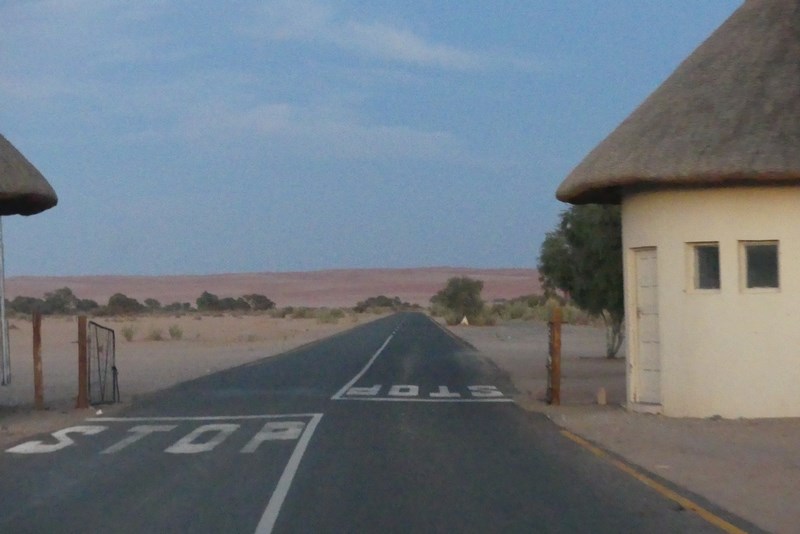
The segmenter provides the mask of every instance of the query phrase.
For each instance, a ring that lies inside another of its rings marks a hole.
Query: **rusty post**
[[[79,390],[77,395],[76,408],[89,408],[88,395],[88,377],[87,354],[87,316],[78,316],[78,386]]]
[[[549,386],[547,394],[547,401],[549,404],[560,405],[560,389],[561,367],[561,334],[562,312],[560,307],[555,307],[552,312],[551,319],[549,323]]]
[[[34,392],[35,408],[38,410],[44,410],[43,375],[41,338],[41,325],[42,317],[40,312],[34,312],[32,317],[33,333],[33,355],[34,377]]]

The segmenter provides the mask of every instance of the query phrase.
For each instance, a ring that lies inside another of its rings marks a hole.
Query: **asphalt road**
[[[514,389],[506,377],[479,355],[423,315],[407,313],[382,319],[292,352],[176,386],[137,403],[117,418],[90,418],[82,424],[17,444],[0,455],[0,532],[226,532],[375,533],[396,532],[716,532],[716,528],[562,436],[557,427],[541,415],[525,413],[509,401]],[[713,511],[734,522],[739,521],[719,510]]]

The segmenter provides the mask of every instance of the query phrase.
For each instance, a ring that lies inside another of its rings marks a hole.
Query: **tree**
[[[220,302],[218,296],[207,291],[204,291],[199,298],[196,299],[196,306],[199,311],[220,311]]]
[[[413,308],[413,305],[407,302],[403,302],[400,298],[396,296],[392,298],[384,295],[380,295],[375,297],[370,297],[357,303],[353,310],[357,313],[363,313],[368,310],[373,309],[390,309],[395,311]]]
[[[592,315],[602,317],[606,326],[606,357],[615,358],[623,340],[624,304],[622,259],[622,239],[620,210],[618,206],[594,205],[581,205],[572,207],[562,213],[557,228],[547,234],[541,248],[538,266],[545,290],[561,289],[580,307]]]
[[[48,314],[67,314],[76,310],[78,299],[69,287],[64,287],[51,292],[45,293],[44,298],[44,307],[41,313]]]
[[[44,301],[38,298],[22,296],[17,296],[8,304],[10,309],[15,312],[28,315],[32,314],[37,311],[41,312],[44,307]]]
[[[120,293],[116,293],[110,297],[106,309],[109,314],[119,314],[138,313],[144,310],[146,308],[137,300]]]
[[[161,303],[156,299],[152,298],[148,298],[144,300],[144,304],[148,309],[150,311],[157,311],[161,309]]]
[[[81,312],[87,312],[95,310],[99,308],[99,304],[95,301],[91,299],[80,299],[76,302],[75,307],[76,311]]]
[[[257,311],[270,310],[275,308],[275,304],[272,300],[265,296],[260,294],[249,294],[242,297],[249,305],[252,309]]]
[[[483,281],[469,278],[470,277],[453,277],[448,280],[447,285],[434,296],[430,299],[433,304],[438,304],[453,312],[456,320],[466,316],[468,320],[473,321],[480,316],[483,310],[484,303],[480,296],[483,286]]]

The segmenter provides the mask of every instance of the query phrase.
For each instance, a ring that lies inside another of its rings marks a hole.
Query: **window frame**
[[[721,292],[722,287],[721,252],[720,242],[716,241],[687,242],[687,288],[691,293],[710,294],[717,294]],[[717,287],[700,287],[700,263],[699,250],[702,248],[709,248],[712,247],[717,249]]]
[[[739,266],[740,290],[745,293],[773,293],[780,292],[781,288],[781,264],[780,241],[776,239],[766,239],[762,240],[743,240],[739,241]],[[748,257],[748,247],[755,246],[775,246],[775,275],[777,286],[758,286],[750,287],[748,281],[749,274]]]

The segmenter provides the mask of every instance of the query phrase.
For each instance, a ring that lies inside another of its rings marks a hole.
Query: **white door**
[[[660,371],[659,319],[658,302],[657,250],[653,248],[635,250],[637,326],[637,353],[633,365],[635,381],[634,401],[642,403],[661,404]]]

